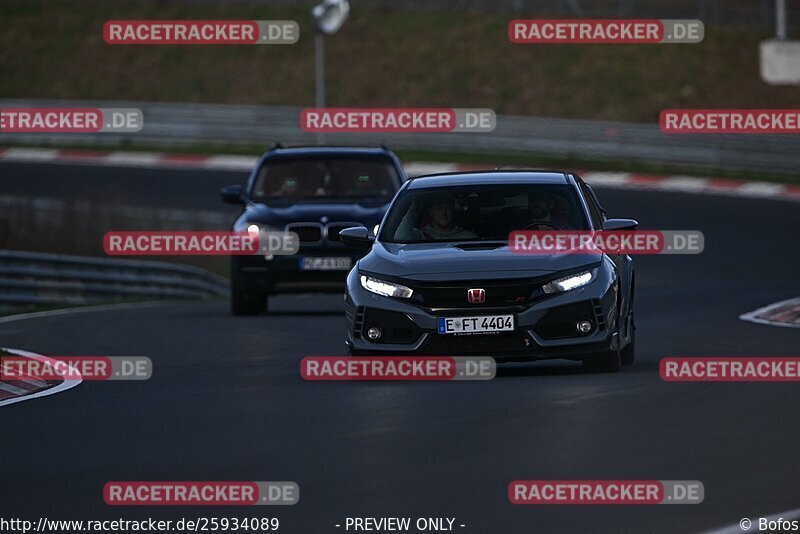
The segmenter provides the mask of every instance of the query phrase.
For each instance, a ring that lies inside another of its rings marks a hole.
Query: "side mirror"
[[[243,187],[238,184],[236,185],[230,185],[222,188],[221,193],[222,200],[226,203],[235,204],[244,204],[243,195]]]
[[[611,231],[618,230],[635,230],[638,226],[638,221],[631,219],[609,219],[604,222],[603,226],[603,230],[607,230]]]
[[[358,249],[369,249],[374,241],[374,237],[370,237],[370,232],[366,227],[361,226],[355,227],[346,228],[340,231],[339,236],[342,243],[351,248]]]

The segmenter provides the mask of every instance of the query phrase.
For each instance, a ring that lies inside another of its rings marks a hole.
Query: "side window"
[[[581,180],[577,180],[579,185],[588,206],[594,229],[602,229],[604,218],[602,211],[593,192],[590,187]]]

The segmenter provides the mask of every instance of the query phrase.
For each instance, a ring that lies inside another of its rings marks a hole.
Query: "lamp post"
[[[316,27],[315,44],[315,107],[320,108],[325,108],[325,55],[324,36],[336,33],[342,26],[346,20],[349,12],[349,4],[347,0],[323,0],[323,2],[313,8],[312,13]],[[316,137],[318,146],[325,143],[324,133],[318,132]]]
[[[776,38],[780,40],[787,40],[787,19],[786,4],[785,0],[776,0],[776,6],[775,10],[776,18]]]

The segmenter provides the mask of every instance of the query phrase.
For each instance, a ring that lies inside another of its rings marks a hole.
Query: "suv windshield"
[[[254,185],[252,197],[255,201],[272,199],[293,200],[349,200],[365,198],[390,200],[399,186],[399,178],[392,161],[388,159],[320,158],[283,159],[266,162],[260,170]]]
[[[398,198],[388,214],[386,223],[379,237],[381,241],[396,243],[443,242],[464,241],[507,241],[509,233],[515,230],[584,230],[589,229],[585,215],[574,188],[566,185],[520,184],[502,184],[414,189],[404,191]]]

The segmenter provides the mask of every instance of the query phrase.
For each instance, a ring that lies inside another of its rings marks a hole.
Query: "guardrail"
[[[200,299],[226,296],[229,290],[227,280],[219,276],[199,268],[162,262],[104,258],[98,258],[17,251],[0,250],[0,306],[11,307],[30,305],[70,305],[104,303],[126,300],[177,299]]]
[[[657,125],[619,122],[544,118],[499,115],[495,131],[487,133],[325,134],[329,144],[385,144],[391,147],[432,151],[496,154],[532,154],[570,159],[618,161],[699,168],[765,172],[779,174],[796,174],[800,164],[800,136],[784,135],[665,135]],[[142,109],[144,116],[144,127],[140,132],[124,134],[22,134],[0,133],[0,143],[35,145],[62,143],[118,146],[122,144],[133,145],[178,147],[199,144],[207,146],[257,145],[267,147],[276,142],[288,144],[314,144],[316,137],[300,129],[300,108],[112,101],[114,102],[0,100],[0,107],[28,106],[77,107],[132,107]]]

